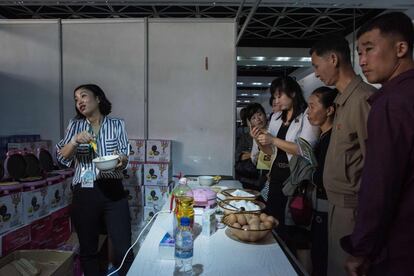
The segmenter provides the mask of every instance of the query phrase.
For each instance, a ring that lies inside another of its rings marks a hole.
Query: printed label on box
[[[24,223],[27,224],[50,213],[50,207],[48,199],[48,185],[40,188],[23,192],[24,218]]]
[[[50,211],[54,211],[60,208],[64,205],[64,189],[63,187],[65,183],[64,179],[62,182],[55,184],[49,186],[48,197],[49,201]]]
[[[144,186],[145,188],[145,206],[154,206],[159,208],[159,209],[167,202],[168,198],[169,195],[172,190],[172,183],[169,184],[171,185],[165,186]]]
[[[23,218],[23,203],[22,192],[17,192],[6,195],[0,197],[0,233],[6,232],[18,227],[24,223]]]
[[[144,213],[143,220],[147,222],[156,214],[159,210],[151,206],[148,206],[144,207]]]
[[[123,172],[124,178],[124,182],[123,180],[124,185],[128,185],[135,186],[142,185],[142,164],[138,163],[139,162],[130,161],[127,167]]]
[[[146,162],[156,162],[169,163],[171,160],[171,140],[147,140],[146,143]]]
[[[163,164],[144,164],[144,185],[158,185],[167,186],[171,180],[172,176],[172,166],[169,164],[161,163]]]
[[[129,139],[130,146],[131,146],[129,159],[130,161],[145,162],[145,140],[141,139]]]
[[[141,193],[142,193],[141,188],[141,186],[135,185],[136,186],[124,185],[124,190],[126,194],[128,201],[130,207],[135,206],[142,206]]]

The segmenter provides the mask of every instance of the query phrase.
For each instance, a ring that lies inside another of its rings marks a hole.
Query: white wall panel
[[[34,21],[28,20],[0,20],[0,108],[1,112],[0,121],[0,135],[31,134],[40,134],[43,139],[50,139],[56,142],[60,136],[59,91],[59,26],[57,20],[38,20]]]
[[[145,23],[144,19],[132,20],[62,20],[63,47],[64,121],[66,127],[68,122],[75,114],[73,91],[79,84],[92,83],[99,85],[112,103],[112,111],[111,116],[125,119],[129,138],[144,138],[145,113],[144,109],[145,67]]]
[[[235,26],[234,22],[227,20],[220,21],[214,20],[172,20],[150,19],[148,32],[149,42],[148,46],[149,52],[149,89],[148,93],[149,127],[148,132],[149,138],[158,139],[174,139],[173,150],[173,165],[175,173],[180,171],[186,174],[214,174],[233,175],[233,167],[235,124],[235,93],[236,77]],[[206,67],[206,56],[208,60],[208,71]]]

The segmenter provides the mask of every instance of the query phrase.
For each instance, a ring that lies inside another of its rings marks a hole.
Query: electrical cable
[[[142,234],[143,234],[147,227],[148,227],[158,214],[163,213],[171,213],[171,211],[167,210],[163,210],[156,212],[152,218],[150,220],[144,227],[141,231],[134,243],[132,244],[126,252],[120,265],[117,269],[106,275],[109,276],[110,276],[118,272],[121,268],[129,252],[136,244],[139,240]]]

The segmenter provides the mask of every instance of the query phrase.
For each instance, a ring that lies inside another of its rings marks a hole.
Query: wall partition
[[[38,133],[45,139],[59,140],[69,120],[75,116],[73,91],[76,86],[86,83],[95,83],[102,87],[113,105],[112,116],[125,119],[129,138],[173,139],[173,171],[189,174],[217,174],[232,175],[234,154],[236,78],[235,24],[234,20],[184,19],[95,19],[90,20],[36,20],[32,21],[0,20],[0,44],[1,122],[0,135]]]

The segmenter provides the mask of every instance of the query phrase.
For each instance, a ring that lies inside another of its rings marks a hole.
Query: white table
[[[214,276],[223,275],[256,275],[265,276],[278,275],[283,276],[298,275],[295,271],[282,249],[272,236],[269,238],[272,243],[268,244],[254,244],[242,243],[234,240],[227,236],[224,229],[219,229],[216,233],[209,237],[200,235],[195,238],[194,247],[193,267],[196,275],[210,275]],[[171,218],[170,214],[164,213],[160,213],[156,219],[145,239],[128,273],[131,276],[140,275],[151,276],[174,275],[174,268],[175,264],[174,260],[161,260],[158,256],[158,246],[160,241],[166,232],[165,226]],[[237,188],[241,186],[238,181],[221,181],[219,186],[232,187]]]

